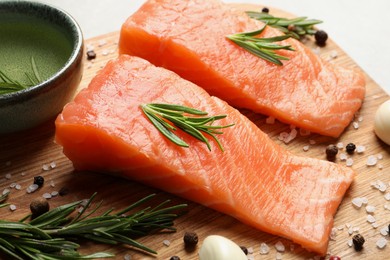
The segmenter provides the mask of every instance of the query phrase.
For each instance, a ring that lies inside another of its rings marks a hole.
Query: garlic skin
[[[383,104],[382,103],[376,112],[375,117],[375,119],[374,130],[377,136],[384,142],[389,145],[390,145],[390,100],[386,100]]]
[[[199,260],[247,260],[247,257],[240,247],[232,241],[222,236],[216,235],[209,235],[204,241],[199,251]]]

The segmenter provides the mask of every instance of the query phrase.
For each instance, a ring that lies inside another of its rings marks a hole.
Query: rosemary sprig
[[[259,20],[267,24],[272,27],[276,28],[285,34],[290,36],[296,39],[300,40],[302,36],[309,35],[314,35],[317,31],[314,27],[314,25],[322,23],[322,20],[312,19],[307,19],[307,17],[299,17],[291,19],[280,17],[276,17],[265,12],[247,11],[248,16],[254,19]]]
[[[32,86],[37,85],[42,81],[38,68],[35,61],[34,57],[32,56],[30,60],[33,73],[32,75],[26,72],[25,73],[26,76],[30,82],[31,83],[28,83],[24,84],[18,81],[12,79],[2,71],[0,69],[0,95],[9,93],[14,92],[25,89]]]
[[[8,191],[4,193],[0,196],[0,208],[5,207],[9,205],[8,203],[4,203],[7,199],[10,192]]]
[[[99,215],[95,216],[96,212],[101,206],[101,202],[87,213],[97,193],[95,193],[85,202],[84,200],[78,201],[57,207],[34,219],[28,223],[21,221],[12,221],[0,220],[0,251],[17,259],[32,259],[36,260],[45,259],[51,260],[60,259],[90,259],[114,257],[112,253],[99,252],[88,255],[82,255],[77,251],[80,245],[76,242],[79,238],[95,242],[114,245],[121,244],[129,245],[153,254],[157,252],[133,239],[133,237],[145,235],[161,230],[176,231],[173,227],[173,220],[178,216],[175,212],[182,209],[188,205],[182,204],[174,206],[166,206],[170,201],[166,201],[155,207],[148,207],[137,211],[136,208],[147,202],[155,196],[154,194],[148,196],[124,209],[114,214],[113,208]],[[78,208],[78,212],[75,217],[73,215]],[[135,210],[134,214],[129,212]]]
[[[266,27],[267,23],[260,29],[255,31],[239,33],[230,35],[226,37],[241,47],[255,55],[263,59],[273,63],[277,65],[283,65],[282,60],[288,60],[289,58],[278,54],[274,51],[284,49],[284,50],[295,51],[290,45],[281,45],[276,43],[284,40],[291,37],[289,35],[285,35],[266,38],[256,37],[262,33]]]
[[[216,134],[222,134],[224,133],[217,130],[233,126],[234,124],[219,126],[221,125],[211,125],[216,121],[224,118],[228,115],[220,115],[208,117],[204,117],[209,113],[185,106],[170,104],[150,103],[141,105],[141,109],[147,117],[158,130],[171,141],[176,144],[183,147],[189,147],[189,145],[172,132],[176,130],[175,126],[204,143],[205,143],[209,150],[211,151],[210,143],[203,133],[204,133],[212,137],[217,143],[222,152],[223,148],[220,142],[216,136]],[[194,116],[188,116],[184,114],[196,115]],[[173,123],[171,125],[167,122]]]

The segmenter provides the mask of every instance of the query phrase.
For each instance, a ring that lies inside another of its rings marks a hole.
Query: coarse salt
[[[50,166],[53,170],[57,165],[56,162],[52,161],[50,164]]]
[[[367,213],[374,213],[376,209],[375,206],[369,205],[367,205],[366,208],[365,207]]]
[[[32,193],[36,191],[39,187],[37,184],[30,184],[32,185],[28,186],[27,191],[26,189],[27,193]]]
[[[49,193],[44,193],[42,196],[43,198],[48,199],[52,198],[52,195]]]
[[[124,256],[124,260],[131,260],[132,259],[131,255],[127,254]]]
[[[278,260],[282,260],[282,254],[279,252],[276,253],[276,258],[274,259]]]
[[[330,236],[330,240],[336,240],[337,233],[337,229],[336,228],[332,228],[331,231]]]
[[[375,222],[371,224],[372,228],[376,229],[377,228],[379,227],[379,224]]]
[[[11,183],[9,187],[11,188],[15,188],[16,184],[17,183]]]
[[[385,248],[387,244],[387,240],[383,237],[382,237],[378,239],[376,243],[376,246],[380,249],[381,249]]]
[[[50,165],[49,164],[45,164],[42,166],[42,170],[47,171],[51,169]]]
[[[163,244],[168,247],[169,247],[171,243],[170,242],[169,240],[163,240]]]
[[[269,253],[270,250],[269,246],[265,243],[261,243],[260,246],[260,253],[261,255],[265,255]]]
[[[383,155],[380,153],[376,155],[376,156],[378,160],[382,160],[383,159]]]
[[[367,216],[367,222],[372,223],[376,222],[376,221],[375,217],[369,214]]]
[[[365,152],[366,149],[365,146],[361,145],[358,145],[356,148],[356,152],[360,154],[361,153]]]
[[[52,197],[55,197],[59,195],[59,192],[57,191],[53,191],[50,193]]]
[[[303,151],[305,151],[305,152],[309,150],[310,146],[309,145],[305,145],[304,147],[303,145]]]
[[[9,206],[9,208],[11,211],[15,211],[17,209],[16,205],[12,204]]]
[[[353,124],[354,129],[358,129],[359,127],[359,123],[355,121],[351,124]]]
[[[107,42],[106,40],[101,40],[98,42],[98,46],[100,47],[104,46]]]
[[[285,250],[285,248],[284,244],[280,241],[278,241],[275,245],[275,249],[279,252],[284,252]]]
[[[377,157],[373,155],[369,155],[371,156],[368,156],[366,164],[368,166],[372,166],[376,165],[377,161]]]
[[[353,199],[352,200],[353,207],[354,206],[357,208],[361,208],[363,204],[363,202],[362,198],[358,197]]]
[[[17,190],[21,190],[21,185],[20,184],[16,184],[15,189]]]
[[[386,226],[380,229],[380,234],[384,236],[390,235],[389,234],[388,230],[389,230],[387,226]]]
[[[340,153],[340,156],[339,157],[341,161],[345,161],[349,158],[348,157],[346,153]]]
[[[12,178],[12,175],[9,173],[5,175],[5,178],[9,180],[10,179]]]
[[[350,247],[352,247],[353,243],[352,239],[350,239],[347,241],[347,245]]]
[[[249,247],[247,248],[248,250],[248,254],[253,254],[254,250],[253,251],[253,247]]]
[[[338,142],[336,145],[337,148],[339,149],[343,149],[344,145],[343,142]]]
[[[353,159],[352,158],[348,158],[346,161],[346,166],[350,167],[351,166],[353,165]]]
[[[384,197],[387,201],[390,201],[390,192],[389,192],[385,194]]]
[[[334,50],[330,53],[330,57],[333,59],[337,58],[338,56],[338,52],[335,50]]]

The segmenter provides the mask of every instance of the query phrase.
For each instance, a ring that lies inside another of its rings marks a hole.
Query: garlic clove
[[[390,100],[387,100],[387,101],[381,104],[376,112],[375,117],[374,130],[377,136],[384,142],[389,145],[390,145]]]
[[[247,260],[247,257],[242,250],[237,244],[230,240],[222,236],[216,235],[209,235],[204,241],[199,251],[199,260]]]

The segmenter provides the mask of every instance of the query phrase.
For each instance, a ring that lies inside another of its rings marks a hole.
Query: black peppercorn
[[[244,246],[240,246],[241,250],[246,254],[244,255],[248,255],[248,249]]]
[[[198,237],[196,233],[194,232],[186,232],[183,239],[186,247],[195,247],[197,245],[198,241]]]
[[[328,147],[327,145],[326,151],[326,155],[328,160],[330,161],[334,161],[338,152],[338,149],[336,145],[329,145]]]
[[[90,60],[97,58],[96,57],[96,53],[92,50],[88,51],[87,52],[87,59]]]
[[[365,242],[365,240],[362,235],[358,234],[354,235],[352,239],[354,247],[356,251],[361,251],[363,249],[363,245]]]
[[[30,209],[32,214],[31,218],[33,219],[49,211],[49,204],[47,200],[41,197],[39,197],[35,199],[30,203]]]
[[[33,183],[37,185],[39,186],[37,187],[42,187],[44,183],[44,178],[41,176],[36,176],[34,177],[34,181]]]
[[[325,45],[328,38],[328,36],[326,32],[322,30],[318,30],[320,31],[316,31],[315,36],[314,34],[317,45],[322,46],[324,46]]]
[[[346,152],[349,154],[353,154],[356,148],[356,145],[352,143],[348,143],[350,144],[347,144],[346,148]]]
[[[172,260],[180,260],[180,257],[176,256],[173,256],[169,259]]]
[[[269,13],[269,8],[265,7],[263,9],[262,7],[262,12],[265,13]]]

